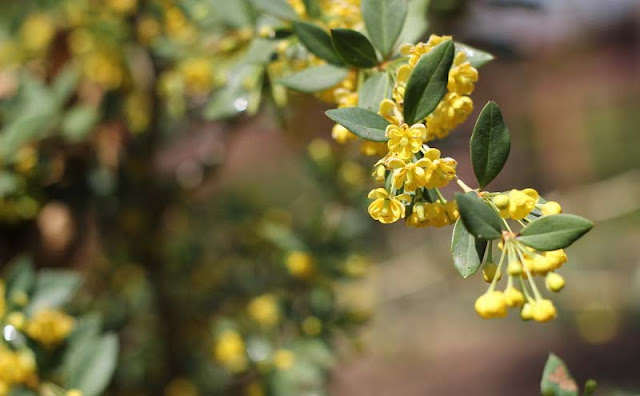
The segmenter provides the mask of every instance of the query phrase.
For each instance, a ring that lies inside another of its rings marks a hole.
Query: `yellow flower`
[[[322,322],[317,318],[312,316],[304,319],[301,325],[303,331],[306,335],[313,336],[320,334],[322,330]]]
[[[290,350],[286,349],[279,349],[274,353],[273,362],[277,369],[282,370],[286,370],[292,367],[294,363],[294,354]]]
[[[428,188],[441,188],[447,185],[451,180],[455,179],[457,162],[451,158],[440,158],[441,154],[439,150],[430,147],[425,153],[423,159],[428,160],[431,164],[424,175],[424,181],[423,185]]]
[[[427,43],[419,43],[415,45],[407,44],[403,45],[400,49],[401,54],[409,57],[409,65],[414,68],[415,66],[423,55],[427,53],[436,46],[444,41],[451,40],[452,36],[438,36],[432,34],[429,39]]]
[[[454,61],[454,65],[449,74],[447,89],[451,92],[457,93],[459,95],[468,95],[473,92],[475,83],[478,79],[478,72],[466,59],[464,52],[460,52],[456,54]]]
[[[557,292],[561,290],[564,286],[565,285],[565,281],[563,277],[558,274],[554,272],[548,272],[545,279],[545,284],[548,290],[553,292]]]
[[[551,215],[558,214],[562,213],[562,209],[559,203],[554,201],[549,201],[542,205],[541,209],[542,215],[546,216],[547,215]]]
[[[210,60],[202,58],[192,58],[184,61],[180,67],[187,91],[194,94],[205,94],[212,88],[213,82],[213,78],[212,65]]]
[[[50,348],[59,344],[70,334],[74,327],[74,319],[66,314],[60,311],[49,309],[44,309],[36,313],[34,317],[29,320],[25,328],[25,332],[28,336],[46,347]]]
[[[394,186],[397,190],[404,186],[404,191],[408,192],[412,192],[423,185],[426,171],[427,168],[431,166],[432,162],[430,160],[423,158],[414,163],[414,162],[405,163],[402,159],[396,157],[388,160],[388,166],[393,172],[393,178]]]
[[[363,155],[370,156],[382,156],[388,153],[388,149],[387,144],[383,142],[363,141],[360,147],[360,151]]]
[[[488,291],[477,299],[475,305],[475,309],[478,314],[485,319],[496,318],[501,318],[507,316],[507,305],[503,293],[500,291]]]
[[[340,124],[335,124],[332,130],[332,138],[341,144],[345,144],[351,141],[357,140],[358,137]]]
[[[288,254],[286,258],[286,265],[289,272],[293,277],[304,279],[308,278],[312,274],[314,269],[313,258],[312,256],[305,252],[299,251],[295,251]]]
[[[455,92],[449,92],[438,105],[432,114],[426,117],[426,124],[428,132],[428,140],[438,139],[442,139],[449,135],[450,131],[466,120],[473,110],[473,101],[467,96],[462,96]]]
[[[525,301],[524,296],[522,292],[513,287],[509,287],[505,290],[504,295],[506,304],[510,307],[519,307],[523,305]]]
[[[542,322],[547,322],[556,318],[557,314],[556,310],[553,304],[550,300],[545,299],[541,299],[534,302],[532,308],[532,316],[535,321]]]
[[[378,113],[386,119],[392,124],[400,126],[403,120],[402,111],[395,102],[389,99],[384,99],[380,104]]]
[[[245,353],[245,346],[242,337],[236,332],[232,330],[226,330],[218,336],[214,349],[215,359],[232,372],[241,372],[247,367],[247,361]]]
[[[403,202],[410,202],[410,197],[404,194],[393,197],[383,188],[373,189],[369,194],[367,198],[375,200],[368,206],[368,211],[372,218],[384,224],[394,223],[401,218],[405,218],[405,206]]]
[[[41,51],[46,49],[49,45],[55,34],[55,27],[52,19],[48,15],[40,13],[29,15],[22,25],[20,33],[23,44],[26,49],[32,51]]]
[[[500,209],[500,215],[504,218],[510,218],[514,220],[520,220],[528,216],[535,207],[538,200],[539,196],[536,190],[528,188],[522,191],[514,189],[508,193],[509,203],[507,207],[503,209]]]
[[[273,294],[264,294],[253,299],[248,306],[248,311],[251,318],[258,323],[264,326],[275,326],[279,321],[280,317],[280,313],[276,298]]]
[[[397,104],[401,105],[403,104],[406,86],[406,84],[410,76],[413,69],[411,65],[402,65],[398,70],[395,84],[392,91],[392,97]]]
[[[387,126],[385,133],[389,139],[387,143],[389,150],[403,160],[408,160],[421,149],[423,142],[426,138],[426,127],[422,124],[415,124],[410,127],[406,124],[399,126],[392,124]]]
[[[134,12],[137,5],[137,0],[107,0],[107,4],[109,8],[113,11],[117,13],[124,14],[130,14]]]

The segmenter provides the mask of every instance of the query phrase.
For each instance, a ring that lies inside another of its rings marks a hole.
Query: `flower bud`
[[[505,194],[499,194],[493,198],[493,202],[496,206],[498,209],[503,210],[507,208],[509,204],[509,197]]]
[[[494,277],[497,277],[496,281],[499,281],[501,278],[501,273],[497,271],[497,266],[495,263],[491,262],[490,263],[486,263],[483,269],[483,277],[486,282],[490,283],[493,281]]]
[[[558,292],[564,287],[565,283],[565,282],[564,278],[560,275],[554,272],[550,272],[546,275],[545,284],[548,290],[554,292]]]
[[[546,299],[542,299],[536,301],[533,305],[533,319],[538,322],[547,322],[554,319],[557,315],[556,309],[551,301]]]
[[[508,263],[507,270],[508,275],[514,276],[518,276],[522,274],[523,268],[522,263],[518,260],[513,260]]]
[[[553,215],[562,213],[562,209],[559,203],[558,203],[554,201],[549,201],[542,205],[541,210],[541,211],[544,216],[549,215]]]
[[[520,315],[523,320],[528,320],[526,321],[533,319],[533,307],[531,303],[525,303],[522,308],[520,314]]]
[[[523,305],[525,300],[523,293],[513,287],[509,287],[504,293],[504,298],[507,306],[512,307],[518,307]]]

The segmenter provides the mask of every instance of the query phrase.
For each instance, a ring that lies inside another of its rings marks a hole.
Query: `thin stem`
[[[520,247],[514,246],[513,248],[516,252],[520,258],[522,265],[523,269],[525,272],[527,276],[527,278],[531,286],[533,292],[536,299],[542,299],[542,297],[533,279],[533,277],[531,273],[526,265],[524,257],[522,253],[519,248]]]
[[[456,176],[456,182],[465,193],[468,192],[475,191],[469,187],[466,183]]]
[[[501,274],[502,266],[504,262],[505,255],[504,250],[499,261],[496,272],[493,277],[492,282],[489,289],[489,293],[495,289],[495,286],[499,277],[499,274]]]

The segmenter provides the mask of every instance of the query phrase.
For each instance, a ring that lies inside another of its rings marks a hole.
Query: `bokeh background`
[[[499,103],[514,142],[506,169],[491,186],[494,191],[534,187],[546,198],[561,202],[565,211],[594,220],[597,227],[568,250],[570,261],[562,269],[568,285],[557,297],[559,319],[545,324],[522,322],[514,313],[508,319],[485,321],[476,316],[472,303],[486,288],[479,275],[463,280],[454,269],[449,251],[450,233],[447,229],[413,229],[375,224],[365,213],[371,161],[330,140],[331,122],[322,115],[328,106],[312,96],[290,93],[286,107],[278,110],[268,106],[255,114],[226,121],[207,121],[168,96],[169,107],[100,92],[109,116],[83,142],[71,144],[50,137],[37,143],[39,165],[54,169],[60,157],[66,165],[61,176],[38,177],[31,194],[40,206],[33,216],[18,219],[4,216],[0,245],[3,264],[22,253],[31,253],[38,267],[69,267],[80,271],[87,281],[70,309],[76,313],[95,311],[103,314],[106,329],[119,332],[121,358],[109,395],[193,395],[195,382],[202,394],[261,394],[266,369],[233,376],[215,364],[215,345],[221,332],[231,327],[244,335],[251,360],[283,348],[294,351],[297,367],[289,375],[317,385],[326,381],[331,395],[537,395],[544,361],[550,351],[562,357],[580,384],[590,377],[598,380],[602,396],[640,394],[640,192],[640,3],[635,0],[501,0],[469,1],[431,0],[428,15],[430,33],[453,35],[456,39],[495,54],[496,60],[482,68],[473,98],[476,110],[471,118],[437,148],[458,160],[461,179],[472,180],[467,144],[479,109],[489,98]],[[262,294],[279,296],[282,325],[278,331],[266,330],[245,318],[247,304]],[[153,120],[143,127],[160,133],[131,132],[134,118],[124,109],[128,123],[117,123],[120,98]],[[315,261],[313,275],[293,271],[286,263],[291,251],[310,251]],[[265,380],[272,394],[287,395],[290,379],[275,373]],[[184,55],[167,50],[156,74],[168,70]],[[142,80],[150,65],[134,55],[130,66]],[[17,2],[0,0],[0,13],[16,12]],[[95,91],[79,92],[80,101],[95,101]],[[65,59],[65,49],[52,47],[48,53]],[[7,92],[13,82],[5,73],[0,85]],[[321,329],[309,324],[309,317],[320,319]],[[305,395],[324,394],[313,385]]]

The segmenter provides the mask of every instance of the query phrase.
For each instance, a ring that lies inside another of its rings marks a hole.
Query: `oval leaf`
[[[293,30],[295,34],[306,49],[317,56],[335,65],[343,65],[344,63],[338,55],[335,49],[330,35],[323,29],[313,24],[305,22],[298,22],[293,22]]]
[[[474,68],[479,68],[483,66],[496,58],[493,55],[489,53],[467,45],[459,42],[455,42],[456,51],[460,51],[465,53],[467,59],[471,64]]]
[[[321,66],[309,68],[278,80],[279,83],[295,91],[311,93],[328,89],[336,85],[346,78],[349,70],[330,65]]]
[[[364,108],[376,112],[378,111],[381,101],[391,95],[392,83],[388,74],[383,72],[374,75],[365,81],[360,90],[358,107]]]
[[[489,101],[482,110],[476,122],[470,142],[471,159],[475,175],[479,183],[480,188],[484,188],[488,184],[499,174],[507,160],[510,152],[511,139],[507,127],[506,127],[499,108],[495,102]]]
[[[378,114],[362,108],[352,107],[354,108],[346,108],[329,110],[325,114],[331,119],[344,127],[362,139],[377,142],[384,142],[388,140],[385,134],[386,127],[390,124],[387,120]]]
[[[549,251],[566,248],[586,233],[593,227],[593,223],[581,217],[568,214],[558,214],[556,215],[544,216],[532,222],[522,229],[519,239],[524,244],[540,251]]]
[[[368,34],[374,46],[386,57],[391,53],[404,25],[407,15],[407,0],[363,0],[362,5],[362,14]]]
[[[334,48],[342,60],[348,64],[360,68],[370,68],[375,67],[378,63],[377,56],[374,48],[367,38],[362,34],[354,30],[346,29],[331,29],[331,35]]]
[[[554,354],[550,354],[545,365],[540,386],[542,395],[549,396],[577,396],[579,391],[576,383],[569,372],[569,371],[564,362]]]
[[[109,383],[116,366],[118,354],[118,340],[115,334],[108,334],[101,337],[86,337],[79,341],[71,347],[69,361],[74,363],[67,367],[68,386],[71,388],[76,388],[82,391],[84,395],[91,396],[101,395]]]
[[[298,16],[294,10],[286,0],[250,0],[256,9],[265,13],[271,15],[284,19],[289,20],[298,18]]]
[[[501,237],[501,230],[500,219],[497,213],[487,204],[482,200],[473,191],[465,194],[459,193],[455,193],[455,198],[458,204],[461,219],[468,232],[480,240],[493,240]]]
[[[487,241],[478,240],[468,232],[459,219],[454,226],[452,237],[451,250],[455,268],[464,278],[474,274],[479,268],[483,260],[487,244]]]
[[[404,115],[406,122],[410,125],[423,119],[433,111],[446,93],[449,73],[454,57],[454,46],[453,41],[449,40],[438,45],[421,58],[410,77],[407,83],[404,101]]]

